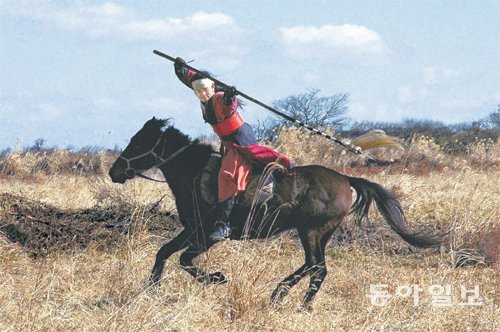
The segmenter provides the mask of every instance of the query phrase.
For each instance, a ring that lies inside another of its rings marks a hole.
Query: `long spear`
[[[267,105],[260,101],[238,90],[237,89],[237,94],[242,97],[274,113],[291,122],[300,127],[304,127],[315,134],[319,135],[335,142],[339,144],[350,151],[356,154],[361,154],[373,161],[378,162],[380,161],[363,152],[361,147],[350,144],[328,134],[324,132],[312,127],[286,114],[279,111],[272,107]],[[187,64],[182,65],[198,73],[202,77],[210,79],[223,89],[229,88],[230,86],[214,78]],[[153,50],[153,53],[174,62],[177,60],[175,58],[157,50]]]

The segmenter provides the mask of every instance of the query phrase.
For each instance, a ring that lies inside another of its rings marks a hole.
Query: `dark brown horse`
[[[235,228],[231,238],[235,240],[265,238],[286,230],[296,229],[305,251],[305,263],[293,273],[278,284],[271,297],[272,302],[279,300],[306,275],[310,275],[310,283],[304,299],[304,306],[308,306],[323,282],[327,273],[325,261],[325,247],[332,234],[351,210],[359,220],[367,215],[373,200],[390,227],[407,242],[417,247],[433,247],[441,244],[438,238],[410,233],[406,227],[402,208],[395,195],[377,184],[361,178],[350,177],[322,166],[310,165],[293,168],[290,174],[276,177],[275,193],[266,203],[266,209],[259,209],[250,224],[246,221],[251,208],[247,206],[236,206],[231,216],[231,226]],[[180,221],[184,227],[180,234],[161,247],[156,256],[156,260],[149,280],[151,286],[159,283],[166,259],[175,252],[186,249],[180,256],[180,265],[190,274],[201,282],[222,283],[226,281],[225,276],[219,272],[209,274],[193,265],[193,259],[213,245],[207,236],[212,232],[216,217],[213,200],[205,197],[200,179],[205,172],[211,172],[207,166],[214,154],[212,147],[190,139],[165,121],[152,117],[133,138],[109,171],[112,181],[122,183],[155,166],[161,170],[174,196]],[[351,187],[356,191],[357,197],[353,206]],[[215,181],[213,197],[217,197]]]

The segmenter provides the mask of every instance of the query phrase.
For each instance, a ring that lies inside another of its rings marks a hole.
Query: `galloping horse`
[[[249,225],[246,221],[250,210],[250,206],[236,206],[231,216],[231,226],[236,228],[231,237],[235,240],[265,238],[286,230],[296,229],[305,251],[305,264],[280,282],[272,294],[271,301],[275,303],[306,275],[310,276],[309,287],[304,297],[303,306],[308,307],[327,275],[325,260],[325,245],[350,210],[360,220],[366,216],[373,200],[391,228],[407,242],[418,247],[436,247],[442,242],[438,237],[410,233],[407,228],[402,208],[395,195],[378,184],[359,178],[346,176],[328,168],[316,165],[294,167],[287,175],[276,177],[274,194],[267,202],[267,212],[258,214]],[[208,273],[193,266],[193,259],[215,243],[207,238],[213,229],[216,217],[214,200],[205,198],[200,180],[215,152],[211,146],[191,139],[169,124],[167,120],[161,120],[153,117],[132,138],[129,144],[111,167],[109,174],[113,182],[122,183],[151,168],[158,167],[162,172],[174,196],[179,217],[184,229],[158,251],[149,281],[151,285],[157,285],[160,281],[165,261],[175,252],[186,249],[180,256],[181,267],[198,280],[207,283],[222,283],[227,281],[222,272]],[[351,187],[356,191],[357,196],[353,205]],[[215,180],[213,186],[213,197],[217,197]],[[216,177],[217,171],[211,176]]]

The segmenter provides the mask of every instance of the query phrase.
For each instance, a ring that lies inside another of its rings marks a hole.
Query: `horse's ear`
[[[170,126],[171,128],[171,120],[169,119],[163,119],[165,120],[160,120],[162,121],[161,126],[160,128],[161,132],[165,132]]]
[[[155,116],[153,116],[152,120],[157,120]]]

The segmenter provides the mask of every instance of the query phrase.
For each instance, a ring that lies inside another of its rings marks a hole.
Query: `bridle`
[[[164,165],[171,161],[175,158],[190,146],[190,144],[184,146],[180,148],[173,153],[167,158],[162,157],[163,152],[159,155],[155,150],[158,146],[162,139],[161,134],[157,141],[152,148],[148,151],[139,155],[129,158],[124,157],[120,154],[119,158],[125,160],[127,167],[124,173],[127,177],[132,178],[138,176],[152,181],[159,182],[167,182],[160,180],[154,179],[142,174],[143,170],[138,172],[138,171],[130,165],[132,161],[140,159],[149,155],[152,155],[155,159],[157,163],[150,168],[159,167]]]

